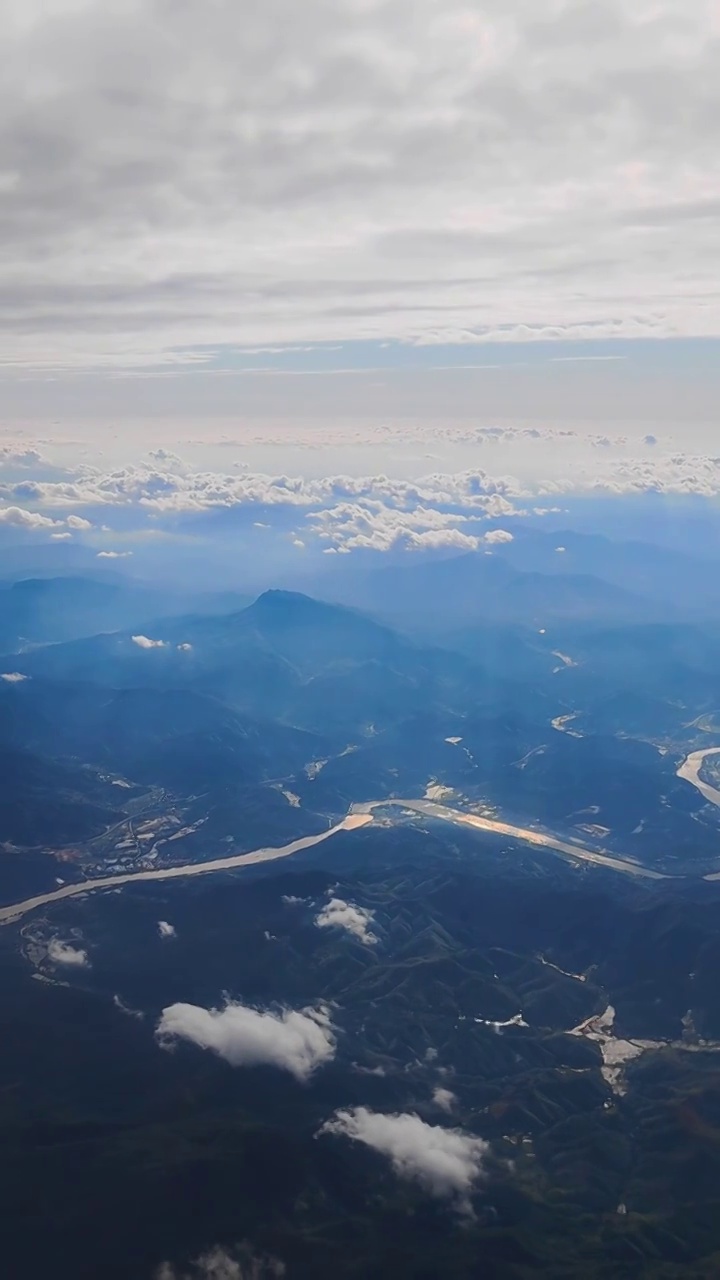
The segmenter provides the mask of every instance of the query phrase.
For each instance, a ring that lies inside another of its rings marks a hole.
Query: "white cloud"
[[[474,1184],[483,1175],[483,1160],[489,1150],[489,1144],[483,1140],[456,1129],[450,1130],[428,1124],[412,1113],[385,1115],[361,1107],[338,1111],[321,1129],[321,1133],[341,1135],[369,1146],[389,1159],[395,1172],[399,1177],[419,1182],[432,1196],[454,1198],[464,1210],[469,1208],[469,1195]]]
[[[134,1009],[130,1006],[116,993],[113,997],[113,1003],[116,1008],[125,1015],[136,1020],[143,1020],[145,1016],[143,1011]]]
[[[89,967],[89,959],[86,951],[63,942],[56,938],[49,943],[47,954],[50,960],[55,964],[70,967]]]
[[[216,1246],[190,1264],[190,1272],[180,1271],[165,1261],[156,1273],[155,1280],[280,1280],[285,1274],[285,1266],[279,1259],[256,1255],[247,1249],[229,1251],[219,1246]]]
[[[451,1091],[441,1087],[436,1087],[433,1093],[433,1101],[437,1107],[448,1113],[452,1112],[457,1102],[457,1096]]]
[[[133,635],[131,638],[133,643],[140,648],[145,649],[151,649],[167,647],[167,642],[160,639],[152,639],[142,635]]]
[[[235,1066],[272,1065],[287,1071],[300,1081],[306,1082],[316,1069],[335,1057],[335,1039],[328,1012],[324,1007],[299,1011],[282,1009],[278,1012],[262,1011],[230,1001],[221,1009],[206,1009],[188,1004],[178,1003],[165,1009],[155,1032],[162,1046],[169,1046],[179,1039],[187,1040],[213,1052]]]
[[[67,517],[65,522],[69,529],[75,531],[86,531],[92,529],[92,523],[83,517],[72,514]]]
[[[350,933],[366,945],[376,945],[379,939],[371,932],[370,927],[374,919],[374,912],[350,903],[335,897],[330,897],[329,901],[315,918],[315,925],[320,928],[336,928],[344,930]]]
[[[160,920],[158,923],[158,931],[161,938],[166,939],[173,938],[177,936],[175,927],[167,921]]]
[[[8,683],[21,683],[31,678],[22,673],[17,672],[1,673],[0,675],[0,679]]]
[[[45,516],[38,512],[31,511],[17,506],[11,506],[0,509],[0,523],[26,530],[42,530],[59,527],[61,522]]]
[[[308,900],[304,898],[292,895],[282,895],[281,900],[285,905],[296,905],[305,904]]]
[[[0,449],[0,467],[15,468],[32,468],[41,464],[44,460],[40,452],[32,448],[14,448],[5,446]]]
[[[483,537],[482,541],[487,544],[494,545],[506,544],[514,541],[514,535],[508,531],[500,529],[497,529],[487,532]]]
[[[181,652],[191,652],[193,649],[193,645],[189,643],[185,642],[176,645],[177,650]]]
[[[21,530],[65,536],[70,522],[76,530],[83,517],[63,515],[69,506],[103,507],[124,531],[161,538],[181,528],[182,536],[191,535],[195,517],[215,512],[247,511],[242,536],[253,537],[254,515],[270,505],[280,512],[275,524],[289,546],[292,538],[334,554],[361,551],[422,553],[428,551],[463,552],[488,549],[512,537],[507,527],[485,529],[488,520],[498,523],[530,513],[541,514],[564,494],[583,493],[633,494],[650,493],[720,495],[720,461],[716,456],[645,446],[639,433],[634,454],[623,435],[615,437],[613,449],[595,448],[590,466],[590,448],[596,434],[557,428],[478,428],[461,426],[434,430],[453,448],[474,446],[480,439],[505,449],[512,441],[518,459],[539,440],[558,449],[558,467],[532,481],[475,467],[453,473],[435,473],[408,480],[386,475],[289,476],[246,471],[241,474],[191,470],[187,465],[182,472],[159,470],[164,461],[105,470],[84,464],[51,482],[28,479],[18,484],[0,485],[0,498],[11,504],[0,509],[0,521]],[[430,431],[428,426],[390,432],[391,444],[407,448]],[[132,550],[106,550],[95,553],[107,562],[132,556]],[[369,447],[378,437],[369,428],[362,438]],[[41,510],[30,510],[17,504],[19,500],[35,503]],[[303,518],[302,539],[295,532],[299,518]],[[331,427],[326,438],[341,441]]]
[[[566,547],[561,545],[555,548],[555,552],[558,553],[565,553],[566,551]]]

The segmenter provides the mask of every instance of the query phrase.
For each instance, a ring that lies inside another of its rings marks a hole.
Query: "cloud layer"
[[[207,1009],[189,1004],[177,1003],[164,1010],[156,1028],[157,1040],[165,1047],[170,1047],[178,1040],[185,1040],[212,1051],[234,1066],[272,1065],[288,1072],[301,1082],[306,1082],[319,1067],[332,1060],[335,1054],[335,1039],[328,1012],[323,1008],[294,1011],[286,1008],[278,1012],[265,1012],[230,1001],[221,1009]]]
[[[720,306],[706,263],[713,258],[720,195],[716,162],[718,15],[712,0],[585,4],[572,0],[489,0],[479,9],[456,0],[272,0],[241,15],[233,3],[94,0],[9,0],[4,7],[0,133],[4,286],[0,311],[5,365],[55,370],[84,366],[198,365],[211,347],[395,336],[423,342],[570,333],[586,335],[720,331]]]
[[[435,431],[439,457],[476,456],[480,445],[483,464],[452,471],[430,470],[415,477],[383,474],[267,474],[238,464],[227,470],[197,469],[161,448],[140,461],[113,468],[85,463],[52,468],[52,479],[42,464],[27,466],[21,478],[9,471],[0,483],[0,541],[61,541],[85,543],[100,562],[131,560],[140,575],[149,555],[178,538],[222,536],[224,546],[235,533],[257,548],[257,563],[290,561],[297,564],[305,551],[329,556],[368,551],[394,553],[497,551],[514,537],[507,525],[519,517],[539,518],[545,510],[557,510],[566,496],[589,494],[630,495],[649,493],[717,497],[720,493],[720,456],[672,448],[673,441],[617,433],[604,436],[578,428],[477,428],[457,426]],[[412,459],[419,451],[431,462],[428,427],[388,428],[386,446]],[[348,442],[374,458],[385,437],[368,429]],[[162,648],[163,638],[138,634],[133,641],[141,648]],[[518,474],[502,467],[505,459],[525,469]],[[281,449],[281,436],[266,447]],[[312,458],[308,435],[304,453]],[[316,437],[325,441],[325,433],[316,427]],[[340,440],[330,429],[327,440]]]

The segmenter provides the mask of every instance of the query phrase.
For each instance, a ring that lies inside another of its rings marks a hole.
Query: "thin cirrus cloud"
[[[95,0],[50,0],[42,6],[9,0],[4,9],[0,142],[7,157],[2,173],[2,244],[8,267],[0,310],[6,365],[21,370],[192,368],[206,361],[208,348],[387,338],[427,344],[493,338],[720,334],[720,308],[705,264],[712,259],[720,187],[716,175],[718,20],[712,3],[605,0],[602,5],[489,0],[478,11],[459,0],[306,0],[275,0],[241,16],[235,4],[144,0],[130,6]]]
[[[207,1009],[189,1004],[178,1003],[164,1009],[156,1029],[156,1036],[162,1047],[171,1047],[179,1040],[189,1041],[214,1053],[235,1067],[272,1066],[288,1072],[302,1083],[306,1083],[317,1069],[335,1058],[336,1042],[328,1010],[323,1007],[295,1010],[263,1011],[235,1002],[229,1002],[221,1009]]]

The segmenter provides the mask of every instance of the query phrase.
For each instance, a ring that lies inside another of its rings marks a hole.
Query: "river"
[[[677,771],[677,776],[693,785],[709,803],[720,807],[720,790],[703,780],[700,776],[700,772],[706,759],[713,756],[720,755],[720,747],[713,747],[704,749],[694,752],[687,756]],[[704,879],[711,882],[720,880],[720,871],[706,875]]]
[[[612,855],[607,851],[569,842],[552,833],[518,826],[456,809],[431,801],[419,799],[388,799],[353,804],[346,818],[320,834],[301,838],[281,847],[267,848],[201,863],[109,876],[64,886],[48,893],[0,908],[0,925],[15,922],[30,912],[62,900],[104,890],[114,890],[128,884],[185,878],[225,871],[282,859],[320,844],[339,832],[356,830],[372,822],[374,810],[392,806],[550,850],[570,858],[649,880],[664,880],[676,878]],[[720,754],[720,746],[694,752],[687,756],[676,772],[678,777],[689,782],[711,803],[720,806],[720,790],[703,781],[698,775],[706,758]],[[720,872],[704,876],[706,881],[720,880]]]
[[[677,776],[682,779],[691,783],[703,796],[709,802],[720,807],[720,790],[703,780],[700,776],[700,772],[704,763],[707,758],[720,754],[720,747],[713,747],[693,752],[687,756],[677,771]]]
[[[167,880],[214,873],[281,859],[317,845],[341,831],[353,830],[372,822],[372,815],[350,813],[344,820],[319,834],[298,839],[284,846],[273,848],[263,848],[256,851],[205,862],[98,878],[64,886],[48,893],[0,908],[0,925],[13,922],[41,907],[65,899],[103,890],[113,890],[130,883]]]

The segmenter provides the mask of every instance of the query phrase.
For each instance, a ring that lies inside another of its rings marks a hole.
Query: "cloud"
[[[66,531],[77,532],[83,532],[89,530],[93,527],[91,522],[74,514],[69,515],[63,520],[44,515],[38,511],[33,511],[14,505],[0,506],[0,523],[25,531],[65,530],[65,533],[56,533],[50,536],[57,537],[67,537],[71,535]],[[16,492],[24,486],[17,485],[12,488]]]
[[[298,1081],[306,1082],[317,1069],[335,1057],[335,1039],[328,1012],[324,1007],[299,1010],[282,1009],[277,1012],[262,1011],[229,1001],[222,1009],[206,1009],[188,1004],[179,1003],[164,1009],[156,1031],[159,1042],[167,1048],[180,1038],[210,1050],[234,1066],[272,1065],[293,1075]]]
[[[285,905],[296,905],[305,904],[308,900],[304,898],[292,895],[282,895],[281,900]]]
[[[320,928],[332,928],[343,929],[357,938],[366,945],[377,945],[378,937],[370,931],[370,926],[374,919],[374,912],[332,896],[329,901],[315,918],[315,925]]]
[[[143,1020],[145,1016],[143,1011],[134,1009],[125,1002],[118,994],[113,995],[113,1004],[118,1010],[127,1016],[137,1020]]]
[[[322,550],[330,554],[364,552],[421,554],[481,551],[511,540],[505,521],[558,508],[558,499],[567,494],[635,494],[648,493],[720,495],[720,462],[716,456],[645,446],[638,433],[635,454],[619,435],[612,449],[589,450],[596,434],[560,428],[477,428],[460,425],[455,429],[434,428],[449,446],[472,445],[481,439],[504,448],[512,441],[519,459],[538,438],[558,448],[561,463],[533,481],[476,467],[453,473],[433,473],[411,479],[382,475],[291,476],[245,471],[241,474],[204,471],[162,471],[163,460],[107,470],[83,464],[63,473],[64,479],[47,482],[33,479],[0,487],[0,498],[11,504],[0,509],[0,522],[53,537],[84,518],[65,514],[69,506],[103,507],[103,519],[114,521],[119,531],[139,537],[135,555],[145,556],[151,540],[156,547],[162,538],[205,536],[223,521],[249,542],[255,536],[264,538],[263,555],[290,557],[292,538],[305,542],[308,554]],[[430,427],[392,430],[391,444],[408,448]],[[272,507],[276,513],[272,532],[254,530],[255,517]],[[108,562],[132,556],[132,550],[105,550],[95,553]],[[32,511],[16,504],[20,498],[41,508]],[[378,438],[369,428],[362,438],[368,442]],[[339,440],[332,427],[327,438]]]
[[[483,1161],[489,1150],[488,1142],[457,1129],[450,1130],[428,1124],[412,1113],[384,1115],[362,1107],[338,1111],[321,1129],[321,1133],[339,1135],[365,1144],[389,1159],[398,1177],[418,1182],[427,1191],[434,1196],[453,1199],[465,1210],[469,1210],[469,1196],[475,1182],[483,1176]]]
[[[22,673],[17,672],[1,673],[0,675],[0,679],[8,683],[21,683],[31,678]]]
[[[437,1107],[446,1112],[451,1113],[457,1101],[456,1095],[451,1091],[441,1087],[436,1087],[433,1093],[433,1101]]]
[[[15,506],[0,508],[0,523],[24,530],[42,530],[60,527],[61,522],[45,516],[38,512],[31,511]]]
[[[47,954],[50,960],[55,964],[70,967],[89,967],[89,959],[86,951],[62,942],[56,938],[49,943]]]
[[[177,650],[181,652],[191,652],[193,649],[193,645],[190,643],[184,642],[176,645]]]
[[[23,449],[4,446],[0,450],[0,467],[15,468],[32,468],[41,464],[44,460],[40,452],[35,449],[29,448]]]
[[[234,6],[186,0],[169,21],[163,0],[111,7],[100,0],[27,9],[27,0],[8,0],[4,10],[2,238],[13,266],[0,307],[4,363],[20,370],[191,368],[208,362],[208,348],[396,336],[413,343],[526,333],[718,332],[719,304],[702,267],[714,257],[718,193],[713,167],[718,104],[716,8],[710,2],[606,0],[601,6],[558,0],[540,14],[531,0],[487,0],[480,10],[462,0],[396,0],[391,4],[338,0],[274,0],[239,25]]]
[[[486,533],[483,537],[482,541],[487,544],[492,545],[497,545],[506,544],[514,541],[514,535],[508,531],[500,529],[496,529]]]
[[[190,1264],[190,1272],[180,1271],[166,1261],[162,1264],[156,1273],[155,1280],[281,1280],[286,1271],[285,1266],[279,1259],[258,1255],[249,1247],[237,1248],[229,1251],[219,1246],[216,1246]]]
[[[132,642],[141,649],[151,649],[167,647],[167,642],[160,639],[152,639],[142,635],[133,635],[131,638]]]
[[[160,920],[162,921],[158,921],[158,931],[161,938],[166,939],[173,938],[177,936],[175,927],[167,921]]]

